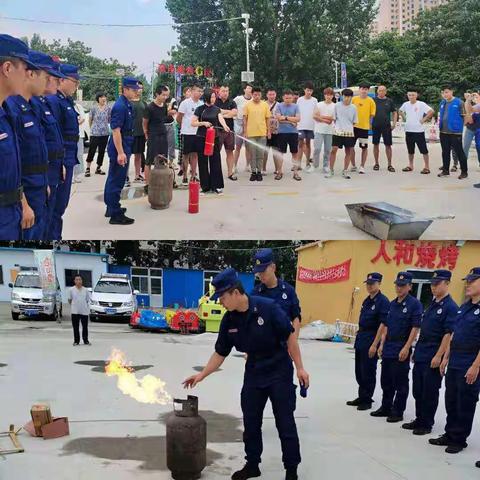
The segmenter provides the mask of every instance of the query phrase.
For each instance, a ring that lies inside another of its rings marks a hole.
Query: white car
[[[57,280],[56,291],[52,292],[43,290],[41,284],[40,277],[37,271],[20,271],[17,276],[14,284],[10,283],[8,287],[12,288],[11,299],[11,309],[12,319],[18,320],[21,314],[30,317],[37,317],[41,315],[46,315],[52,320],[58,320],[62,315],[62,300],[60,287]]]
[[[130,281],[127,275],[119,274],[102,274],[95,286],[91,294],[90,313],[90,320],[93,322],[101,320],[120,319],[128,322],[132,314],[137,308],[136,296],[139,292],[133,289]]]

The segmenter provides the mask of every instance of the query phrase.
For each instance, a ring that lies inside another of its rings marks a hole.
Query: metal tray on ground
[[[420,218],[416,216],[415,212],[410,211],[385,202],[374,202],[368,203],[347,204],[346,207],[353,225],[363,231],[381,240],[415,240],[420,238],[433,221],[432,219]]]

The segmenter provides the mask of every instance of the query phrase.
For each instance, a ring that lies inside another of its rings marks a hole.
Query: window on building
[[[133,288],[144,295],[162,295],[163,291],[162,279],[163,275],[162,269],[152,268],[134,267],[136,268],[132,268],[132,280]]]
[[[74,280],[76,275],[80,275],[83,280],[83,286],[87,288],[92,288],[92,271],[88,270],[72,269],[65,269],[65,286],[70,287],[74,286]]]
[[[216,276],[219,272],[220,271],[215,271],[207,270],[205,271],[204,272],[204,294],[208,294],[209,293],[210,283],[212,278]]]

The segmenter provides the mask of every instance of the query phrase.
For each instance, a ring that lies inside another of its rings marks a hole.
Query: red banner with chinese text
[[[351,259],[350,259],[341,264],[318,270],[314,270],[301,267],[298,268],[297,276],[297,280],[306,283],[335,283],[348,280],[350,276]]]

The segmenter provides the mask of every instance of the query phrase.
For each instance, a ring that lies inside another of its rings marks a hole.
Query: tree
[[[126,75],[133,75],[136,69],[135,64],[125,65],[121,64],[118,60],[112,58],[106,59],[101,59],[92,55],[92,49],[80,41],[75,41],[69,38],[65,45],[59,40],[54,40],[49,43],[39,35],[35,33],[28,42],[31,49],[41,51],[48,54],[57,56],[65,63],[70,63],[78,66],[82,74],[86,79],[82,80],[81,86],[84,100],[95,100],[95,95],[99,92],[105,92],[111,101],[117,96],[117,84],[119,76],[116,74],[117,69],[124,69]],[[146,93],[149,91],[149,83],[143,74],[139,78],[144,84]]]
[[[480,0],[452,0],[447,4],[424,12],[418,16],[413,29],[402,36],[397,34],[385,33],[366,42],[348,58],[350,80],[356,83],[362,80],[367,80],[373,84],[385,83],[390,89],[390,93],[398,103],[404,102],[407,88],[413,85],[420,89],[422,99],[436,106],[440,99],[440,90],[444,84],[452,84],[458,95],[462,95],[464,91],[470,88],[478,87],[478,72],[480,68]]]
[[[312,79],[318,87],[332,83],[334,75],[332,59],[342,59],[366,34],[375,14],[375,0],[266,0],[244,0],[240,2],[232,2],[228,0],[167,0],[166,5],[176,23],[239,17],[246,12],[251,14],[250,26],[253,30],[251,37],[251,69],[255,72],[256,82],[262,86],[272,85],[278,87],[298,87],[301,82]],[[212,67],[218,80],[230,82],[232,88],[239,89],[241,71],[246,70],[245,36],[241,21],[234,21],[196,25],[178,26],[179,45],[172,50],[172,59],[179,63],[203,64]]]

